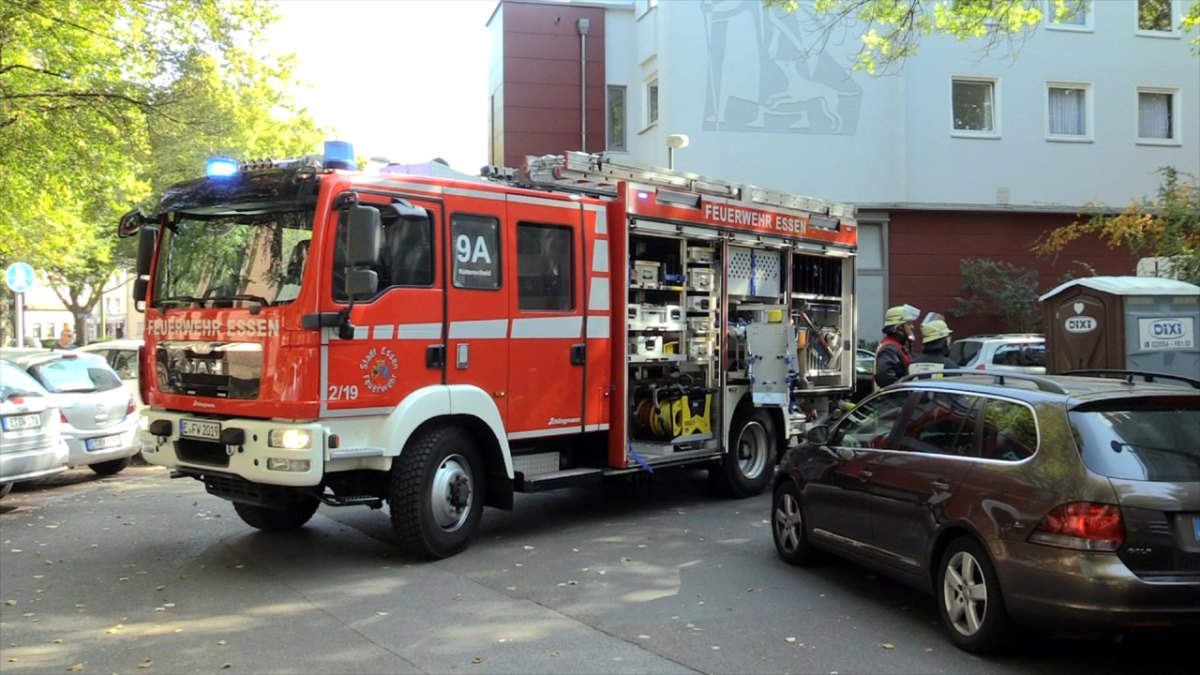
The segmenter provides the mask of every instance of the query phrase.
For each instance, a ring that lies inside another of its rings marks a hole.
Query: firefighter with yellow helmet
[[[920,316],[920,309],[906,304],[889,308],[885,314],[883,332],[884,336],[876,351],[874,378],[876,388],[886,387],[908,374],[908,367],[912,360],[910,346],[913,338],[912,325]]]
[[[949,357],[949,350],[951,331],[942,315],[935,313],[929,313],[921,324],[922,352],[914,358],[908,368],[909,374],[959,368],[958,364]]]

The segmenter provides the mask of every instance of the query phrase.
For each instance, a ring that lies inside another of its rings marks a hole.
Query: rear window
[[[1178,396],[1136,401],[1117,401],[1074,410],[1070,414],[1071,423],[1081,444],[1085,463],[1092,472],[1113,478],[1162,482],[1200,481],[1200,396]]]
[[[953,360],[960,366],[965,366],[979,353],[981,346],[980,342],[969,340],[956,341],[951,343],[949,354],[949,358]]]
[[[1045,367],[1045,344],[1010,344],[999,346],[992,360],[994,364],[1021,367]]]
[[[22,395],[40,395],[44,393],[41,385],[17,366],[7,362],[0,362],[0,400],[7,400],[11,397]]]
[[[101,358],[64,358],[41,364],[30,371],[48,391],[56,393],[72,393],[104,391],[122,387],[120,380]]]

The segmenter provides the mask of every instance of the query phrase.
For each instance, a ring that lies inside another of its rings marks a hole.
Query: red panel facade
[[[1098,239],[1088,238],[1075,242],[1056,259],[1038,256],[1029,249],[1043,233],[1078,220],[1074,214],[1004,213],[916,211],[893,211],[890,216],[888,270],[889,306],[902,303],[914,304],[925,312],[934,311],[944,314],[957,335],[1010,331],[998,315],[957,317],[950,314],[956,298],[963,295],[960,267],[962,260],[980,258],[1006,262],[1019,267],[1036,269],[1039,274],[1038,292],[1042,293],[1059,284],[1065,275],[1086,276],[1092,273],[1074,261],[1083,261],[1098,275],[1132,275],[1137,261],[1122,249],[1111,249]]]
[[[503,139],[499,160],[506,166],[519,167],[527,156],[583,149],[590,152],[603,151],[605,144],[605,127],[604,8],[506,0],[501,5],[503,33],[501,63],[502,115],[493,115],[494,135]],[[584,125],[581,80],[584,57],[578,23],[582,17],[589,21],[586,43],[586,125],[587,147],[582,149]]]

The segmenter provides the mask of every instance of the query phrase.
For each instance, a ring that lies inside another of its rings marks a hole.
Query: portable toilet
[[[1083,369],[1107,369],[1163,373],[1200,379],[1200,341],[1196,332],[1200,326],[1200,286],[1182,281],[1154,277],[1116,276],[1099,276],[1071,280],[1039,297],[1045,308],[1046,366],[1048,374]]]

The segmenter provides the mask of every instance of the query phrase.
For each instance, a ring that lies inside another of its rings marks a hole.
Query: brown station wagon
[[[958,647],[977,652],[993,651],[1009,642],[1015,625],[1080,636],[1109,635],[1136,628],[1195,628],[1200,625],[1200,382],[1166,375],[1111,372],[1051,376],[1006,372],[953,370],[912,376],[868,398],[837,421],[812,428],[805,443],[786,454],[774,485],[772,522],[777,554],[794,565],[808,562],[819,548],[933,593],[944,628]]]

